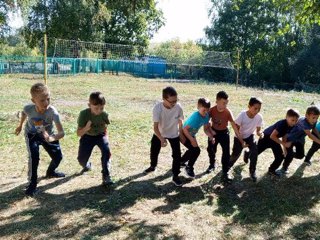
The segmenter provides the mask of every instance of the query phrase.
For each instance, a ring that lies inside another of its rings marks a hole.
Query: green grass
[[[272,160],[272,154],[269,150],[259,156],[257,170],[258,182],[253,184],[248,177],[248,168],[240,158],[231,172],[235,179],[232,185],[224,186],[219,183],[221,166],[218,160],[218,169],[211,175],[202,175],[208,165],[205,134],[200,130],[198,137],[202,151],[194,170],[200,177],[191,181],[181,175],[185,184],[182,188],[175,187],[171,182],[171,152],[169,147],[162,149],[159,159],[158,171],[153,174],[146,176],[141,173],[149,164],[149,151],[152,132],[152,106],[161,99],[161,90],[169,83],[152,81],[124,76],[114,76],[105,74],[49,79],[49,85],[52,95],[52,103],[60,112],[66,135],[61,142],[64,158],[59,168],[68,175],[63,179],[42,179],[50,160],[46,153],[42,149],[39,170],[40,180],[39,184],[40,192],[35,198],[25,198],[24,193],[27,171],[26,149],[23,136],[14,136],[14,130],[18,123],[17,113],[30,101],[29,89],[37,80],[14,76],[0,77],[0,154],[1,158],[0,179],[0,238],[5,239],[203,239],[320,239],[320,174],[319,154],[315,153],[313,165],[309,167],[301,166],[302,161],[294,159],[290,167],[291,173],[285,178],[276,181],[265,174]],[[284,117],[287,108],[294,107],[303,115],[307,106],[313,101],[317,103],[318,95],[295,92],[267,91],[241,87],[236,89],[234,85],[195,83],[170,83],[176,88],[186,117],[196,109],[197,98],[204,96],[213,101],[218,90],[226,90],[230,97],[229,107],[235,115],[247,107],[249,97],[254,95],[262,98],[264,102],[261,110],[266,127]],[[110,117],[109,135],[112,153],[112,175],[116,182],[114,188],[106,189],[100,186],[101,178],[100,153],[96,148],[92,154],[93,170],[87,175],[79,176],[80,167],[77,161],[78,138],[76,134],[76,122],[79,111],[86,107],[89,93],[94,90],[100,90],[105,94],[107,102],[106,109]],[[217,155],[220,160],[221,154],[220,147]],[[311,146],[308,139],[306,150]]]

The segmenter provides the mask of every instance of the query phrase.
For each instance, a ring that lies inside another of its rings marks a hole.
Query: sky
[[[158,8],[162,9],[164,16],[166,20],[166,25],[161,28],[151,41],[152,42],[160,42],[172,39],[177,37],[184,42],[188,40],[197,40],[204,37],[204,28],[210,24],[210,20],[208,17],[208,10],[212,5],[211,0],[158,0]]]
[[[203,30],[206,26],[210,25],[210,21],[208,17],[208,9],[212,6],[211,0],[157,0],[157,8],[162,9],[165,18],[166,23],[151,40],[151,42],[161,42],[173,39],[178,38],[183,42],[190,40],[196,41],[197,40],[204,37],[204,30]],[[11,16],[10,26],[17,28],[22,26],[22,19],[16,16]]]

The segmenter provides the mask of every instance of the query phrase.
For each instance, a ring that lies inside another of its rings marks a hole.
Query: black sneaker
[[[312,166],[310,165],[312,164],[310,160],[308,161],[309,160],[305,161],[304,160],[304,164],[308,166]]]
[[[46,174],[46,178],[61,178],[65,177],[65,174],[61,172],[55,171],[51,172],[47,172]]]
[[[91,171],[92,167],[91,168],[91,163],[90,162],[88,163],[87,164],[81,171],[80,174],[83,174],[87,172]]]
[[[244,151],[243,159],[246,164],[250,161],[249,160],[250,152],[248,151]]]
[[[187,166],[185,169],[185,171],[188,177],[192,178],[193,180],[195,178],[195,174],[193,169],[191,167]]]
[[[145,172],[143,173],[148,174],[155,171],[156,168],[151,166],[143,171]]]
[[[182,186],[183,183],[182,182],[178,176],[173,176],[172,181],[176,186]]]
[[[253,173],[250,173],[250,177],[254,183],[255,182],[257,181],[257,177],[255,172],[251,172]]]
[[[233,179],[232,179],[227,175],[229,174],[223,174],[221,178],[222,182],[227,183],[231,183]]]
[[[269,170],[268,173],[270,176],[279,177],[281,177],[281,173],[279,171],[275,171]]]
[[[208,174],[212,172],[215,170],[215,166],[213,165],[209,165],[208,169],[206,171],[207,175]]]
[[[114,183],[110,177],[111,176],[104,176],[106,177],[103,176],[102,180],[102,184],[105,186],[109,186],[114,184]]]
[[[289,170],[287,168],[283,168],[283,167],[279,170],[275,172],[277,172],[281,173],[283,175],[289,174]]]
[[[187,162],[180,162],[180,168],[183,168],[187,166]]]
[[[25,191],[25,194],[28,196],[33,197],[38,191],[37,186],[36,188],[36,184],[32,184],[32,182],[27,188]]]

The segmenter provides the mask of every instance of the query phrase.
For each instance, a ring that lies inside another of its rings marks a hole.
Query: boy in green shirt
[[[102,180],[103,185],[109,185],[114,184],[110,177],[110,157],[111,155],[109,147],[109,143],[107,133],[107,125],[110,124],[108,117],[108,114],[104,111],[104,107],[106,102],[104,97],[101,92],[91,92],[89,99],[89,108],[81,111],[78,120],[78,124],[77,135],[81,137],[80,139],[78,155],[78,160],[80,164],[83,168],[82,173],[86,172],[91,170],[91,163],[88,161],[93,149],[96,145],[100,148],[102,155],[101,159],[102,167]]]

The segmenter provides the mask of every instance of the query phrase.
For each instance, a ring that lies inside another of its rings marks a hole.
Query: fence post
[[[46,86],[47,84],[47,35],[45,32],[44,37],[44,82]]]

